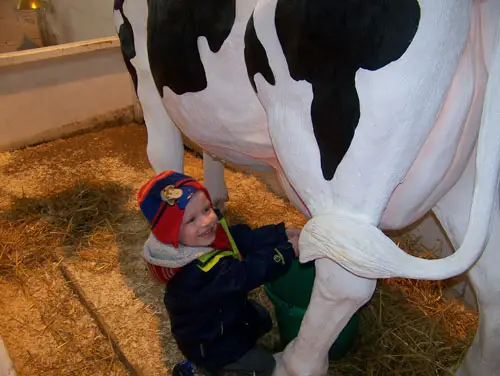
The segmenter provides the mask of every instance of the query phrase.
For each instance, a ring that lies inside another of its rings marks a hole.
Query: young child
[[[172,333],[180,350],[188,360],[179,364],[174,368],[173,375],[247,375],[270,376],[275,366],[273,355],[256,345],[257,340],[271,329],[272,323],[269,314],[265,308],[248,299],[247,294],[260,285],[287,273],[293,258],[297,256],[299,229],[286,229],[283,223],[265,226],[252,230],[248,225],[237,225],[228,227],[223,218],[217,216],[206,188],[192,178],[172,171],[166,171],[154,177],[139,190],[138,199],[141,211],[151,224],[151,233],[144,247],[144,257],[153,276],[167,285],[164,298],[164,302],[170,318]]]

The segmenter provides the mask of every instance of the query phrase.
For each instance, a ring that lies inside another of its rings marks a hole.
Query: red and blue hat
[[[166,244],[171,244],[175,247],[179,247],[178,235],[185,209],[189,201],[195,192],[199,190],[203,191],[212,205],[209,193],[205,187],[191,177],[174,171],[169,170],[155,176],[140,188],[137,197],[140,208],[143,214],[150,223],[152,232],[159,241]]]

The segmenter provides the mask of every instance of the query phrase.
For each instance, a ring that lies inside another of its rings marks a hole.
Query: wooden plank
[[[23,51],[6,53],[0,55],[0,68],[15,65],[45,60],[67,56],[82,54],[88,52],[110,49],[119,48],[120,44],[118,37],[108,37],[85,41],[45,47]]]

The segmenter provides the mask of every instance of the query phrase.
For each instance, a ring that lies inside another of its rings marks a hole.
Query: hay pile
[[[115,232],[113,228],[123,217],[122,206],[128,190],[115,183],[85,182],[77,182],[75,186],[56,194],[48,194],[40,197],[30,198],[24,196],[13,198],[11,205],[11,210],[0,217],[0,234],[5,243],[0,258],[0,271],[4,277],[14,277],[21,282],[24,275],[30,270],[49,261],[56,261],[76,253],[80,258],[100,262],[102,268],[112,269],[118,261],[109,255],[108,247],[114,243]]]
[[[101,331],[62,276],[59,269],[60,262],[75,252],[79,257],[99,259],[99,264],[109,268],[116,264],[116,260],[111,260],[103,250],[95,246],[110,239],[114,234],[112,230],[113,216],[113,201],[123,199],[123,189],[118,187],[98,187],[98,183],[92,184],[81,183],[66,191],[41,197],[17,197],[12,200],[10,210],[2,212],[0,218],[0,235],[2,242],[0,257],[0,321],[1,333],[11,353],[17,369],[21,375],[123,375],[127,374],[109,340]]]
[[[124,375],[126,371],[119,358],[144,375],[168,375],[168,369],[181,358],[169,333],[169,324],[162,302],[162,286],[149,280],[140,255],[140,248],[148,233],[148,227],[135,206],[135,192],[152,174],[145,157],[145,135],[142,127],[134,125],[114,128],[15,152],[0,154],[0,175],[5,182],[0,217],[0,332],[21,375]],[[363,311],[360,332],[356,347],[344,360],[332,363],[329,375],[448,375],[456,366],[472,338],[477,325],[477,315],[443,294],[446,282],[437,283],[421,281],[389,280],[380,282],[372,301]],[[287,225],[301,227],[305,220],[288,202],[269,192],[265,185],[252,176],[227,169],[226,177],[230,195],[228,218],[231,223],[245,222],[253,226],[284,221]],[[198,179],[202,178],[201,160],[187,152],[185,171]],[[280,349],[276,327],[263,341],[269,348]],[[405,249],[413,251],[419,247],[414,240],[399,240]],[[252,294],[264,304],[271,307],[261,288]],[[65,281],[61,269],[72,284]],[[88,307],[95,321],[84,307]]]

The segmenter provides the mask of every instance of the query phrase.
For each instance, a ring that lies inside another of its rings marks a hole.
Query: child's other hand
[[[287,228],[286,231],[286,235],[287,233],[288,241],[293,245],[295,255],[298,259],[299,255],[299,242],[300,230],[296,228]]]
[[[222,199],[218,199],[214,200],[213,204],[214,208],[218,209],[222,215],[225,215],[227,211],[227,207],[226,202],[229,200],[226,198],[220,198]]]
[[[299,256],[299,245],[298,243],[299,237],[293,237],[288,239],[288,242],[292,244],[294,251],[295,257],[298,258]]]
[[[287,228],[286,231],[287,236],[289,239],[295,237],[299,237],[301,230],[297,228]]]

